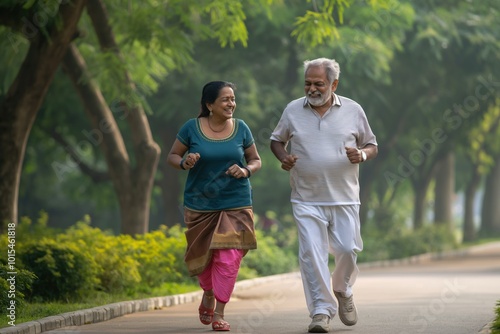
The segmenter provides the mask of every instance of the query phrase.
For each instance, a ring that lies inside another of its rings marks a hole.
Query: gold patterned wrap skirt
[[[257,248],[257,244],[254,230],[253,211],[251,207],[239,209],[203,212],[184,209],[184,218],[187,228],[185,234],[187,242],[187,247],[185,255],[185,261],[191,276],[195,276],[201,273],[210,262],[213,249],[244,249],[246,254],[248,250]]]

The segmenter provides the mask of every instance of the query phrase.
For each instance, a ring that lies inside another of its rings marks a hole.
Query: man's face
[[[321,67],[316,66],[309,68],[305,75],[305,86],[304,86],[306,98],[311,105],[319,107],[325,105],[332,98],[332,94],[336,89],[339,80],[335,80],[332,84],[329,84],[325,70]]]

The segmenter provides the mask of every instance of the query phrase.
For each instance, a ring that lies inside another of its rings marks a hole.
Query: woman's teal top
[[[248,148],[254,143],[254,139],[249,128],[243,120],[234,119],[233,131],[228,137],[221,139],[215,139],[207,137],[202,130],[199,117],[188,121],[184,124],[177,135],[177,139],[188,147],[188,153],[200,153],[200,158],[194,167],[189,170],[184,192],[184,206],[191,210],[202,211],[210,211],[248,207],[252,205],[252,192],[250,183],[247,178],[237,179],[226,174],[227,169],[233,164],[237,164],[241,167],[245,166],[244,150]]]

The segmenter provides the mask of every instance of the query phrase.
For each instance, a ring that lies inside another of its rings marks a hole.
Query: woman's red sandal
[[[203,297],[199,307],[199,318],[202,324],[206,325],[210,325],[212,323],[213,319],[214,312],[213,308],[208,308],[204,306],[203,301]],[[208,298],[206,299],[211,299],[214,297],[212,296],[207,296],[205,295],[203,296]]]
[[[223,314],[222,314],[215,312],[213,313],[216,314],[220,316],[221,320],[212,322],[212,329],[215,331],[230,331],[230,324],[226,321],[223,318]]]

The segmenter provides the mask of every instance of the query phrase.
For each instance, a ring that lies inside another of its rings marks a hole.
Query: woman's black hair
[[[225,87],[231,87],[235,92],[236,88],[233,83],[225,81],[213,81],[208,83],[203,87],[201,99],[201,106],[200,113],[197,118],[203,117],[207,117],[210,115],[210,111],[206,105],[208,103],[210,104],[215,102],[215,101],[219,95],[220,91]]]

